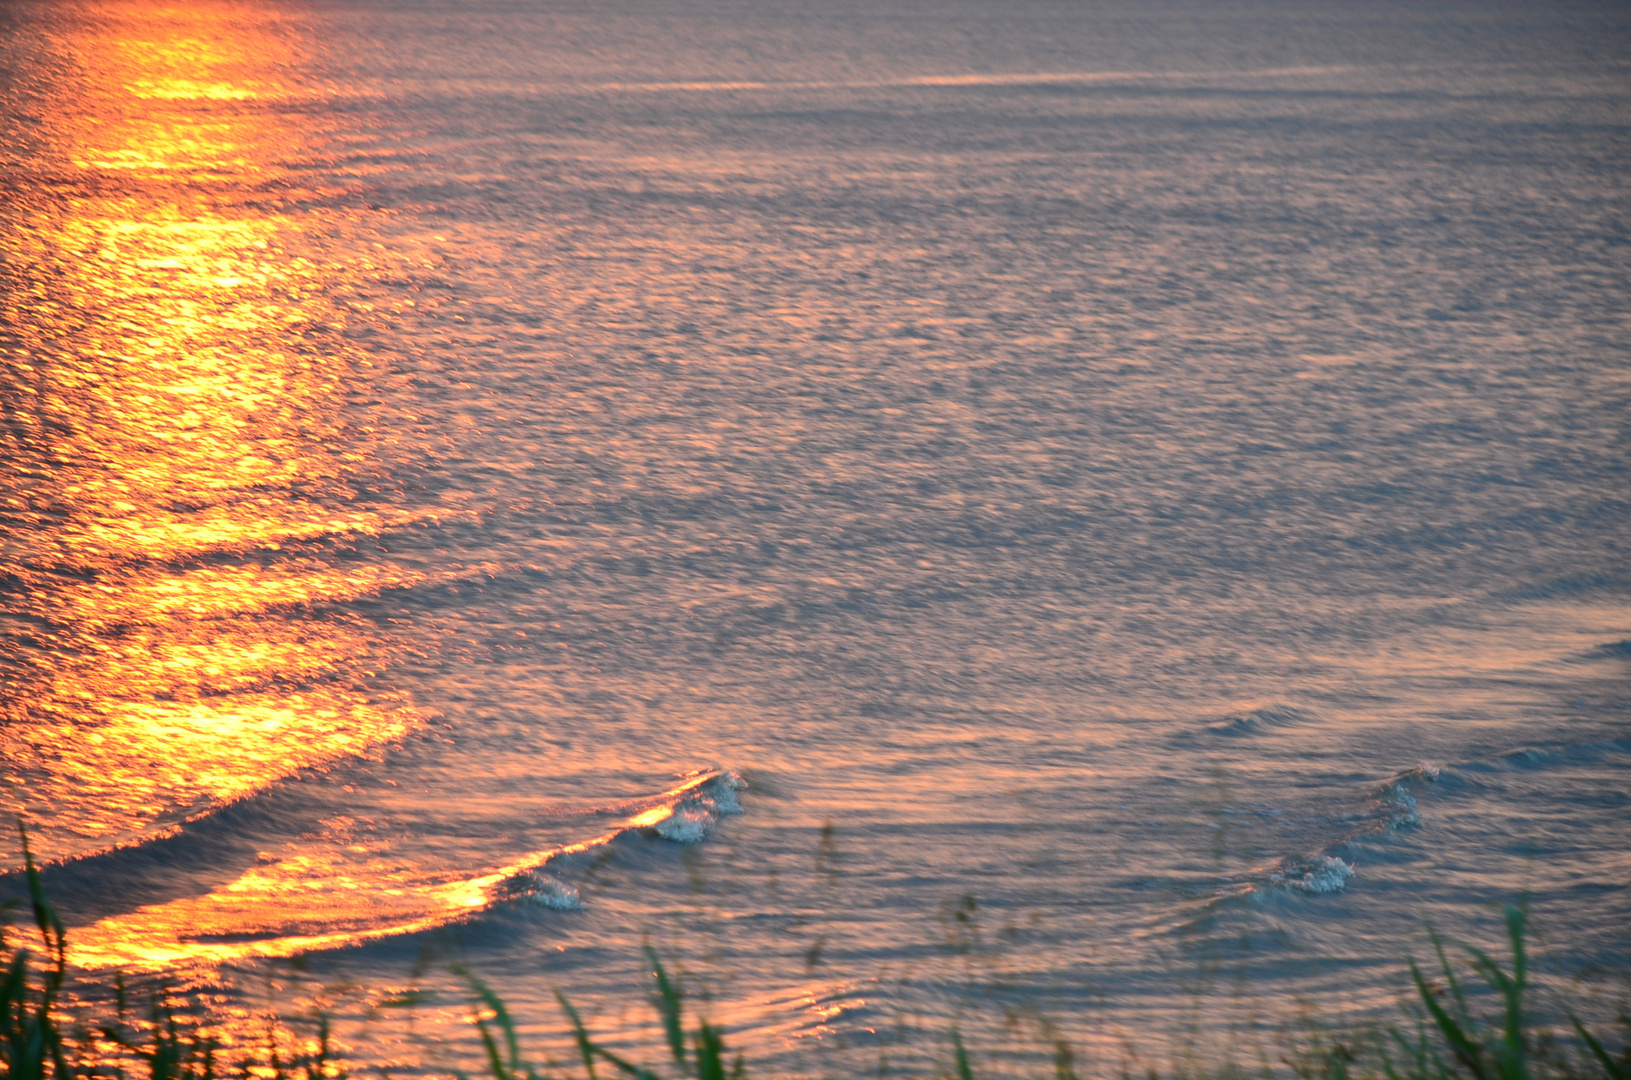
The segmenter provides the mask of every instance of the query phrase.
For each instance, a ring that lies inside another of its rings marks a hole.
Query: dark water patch
[[[207,816],[121,848],[51,863],[41,868],[41,878],[49,896],[70,928],[148,904],[157,904],[204,892],[231,881],[255,861],[259,843],[267,834],[276,832],[261,800],[247,800],[209,812]],[[0,875],[0,901],[23,902],[27,896],[26,880],[21,870]],[[302,810],[300,798],[285,799],[285,809]]]

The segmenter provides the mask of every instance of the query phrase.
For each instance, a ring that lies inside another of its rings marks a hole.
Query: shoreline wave
[[[556,860],[597,849],[630,834],[647,834],[671,843],[690,844],[705,841],[722,817],[743,813],[737,794],[747,783],[729,770],[704,770],[643,801],[644,806],[594,837],[526,853],[503,865],[473,877],[415,882],[399,876],[381,876],[368,889],[344,873],[345,867],[313,857],[291,858],[253,867],[236,880],[201,896],[183,898],[106,918],[76,931],[68,960],[77,968],[149,970],[259,958],[283,957],[351,946],[431,929],[465,920],[501,904],[520,900],[561,911],[582,907],[576,888],[546,871]]]

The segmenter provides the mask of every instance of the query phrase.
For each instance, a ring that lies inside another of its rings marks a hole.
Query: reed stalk
[[[1406,961],[1419,1014],[1412,1024],[1363,1029],[1316,1029],[1283,1044],[1280,1063],[1291,1080],[1631,1080],[1631,1045],[1623,1036],[1617,1050],[1566,1009],[1570,1027],[1562,1037],[1536,1025],[1527,943],[1529,918],[1520,907],[1505,910],[1510,955],[1504,963],[1480,949],[1462,945],[1465,966],[1490,992],[1498,1008],[1492,1017],[1478,1013],[1444,939],[1430,932],[1439,978],[1430,979],[1412,957]],[[165,995],[151,995],[146,1025],[132,1025],[124,981],[117,978],[115,1016],[110,1021],[64,1003],[63,991],[68,978],[67,933],[48,901],[22,830],[25,872],[38,950],[29,947],[30,936],[0,923],[0,1080],[233,1080],[217,1042],[198,1027],[180,1022],[181,1014],[204,1014],[200,1003],[177,1010]],[[576,1074],[540,1069],[527,1062],[511,1013],[499,995],[461,963],[450,968],[467,990],[476,1038],[489,1080],[561,1080],[573,1076],[646,1080],[746,1080],[751,1071],[741,1055],[728,1053],[724,1031],[700,1017],[688,1028],[683,990],[648,943],[642,949],[652,981],[649,996],[664,1038],[651,1056],[667,1060],[663,1070],[636,1063],[594,1037],[564,991],[554,992],[582,1066]],[[329,1017],[318,1014],[316,1047],[283,1057],[271,1029],[264,1054],[237,1060],[238,1080],[348,1080],[333,1055]],[[1149,1070],[1140,1080],[1275,1080],[1278,1070],[1266,1065],[1256,1070],[1223,1060]],[[955,1026],[947,1034],[951,1058],[939,1076],[977,1080],[977,1058]],[[1052,1060],[1054,1080],[1077,1080],[1072,1048],[1052,1027],[1043,1053]],[[1631,1018],[1622,1013],[1619,1024],[1631,1034]],[[97,1041],[118,1051],[111,1061]]]

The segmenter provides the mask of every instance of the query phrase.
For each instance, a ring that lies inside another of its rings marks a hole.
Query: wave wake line
[[[191,965],[214,965],[242,959],[281,957],[350,946],[431,929],[473,917],[501,903],[525,901],[560,910],[581,907],[576,890],[547,874],[551,862],[598,848],[629,834],[646,834],[677,843],[697,843],[707,838],[722,816],[742,813],[736,793],[747,785],[734,771],[712,770],[690,774],[680,783],[648,799],[606,831],[588,839],[531,852],[477,876],[437,881],[383,859],[360,864],[340,853],[329,859],[322,853],[303,854],[252,867],[238,879],[207,894],[149,906],[101,920],[71,935],[69,960],[78,967],[152,970]]]

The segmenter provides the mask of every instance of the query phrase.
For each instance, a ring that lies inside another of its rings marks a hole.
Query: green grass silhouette
[[[1153,1067],[1137,1078],[1122,1070],[1119,1080],[1337,1080],[1631,1080],[1631,1044],[1612,1050],[1569,1010],[1570,1029],[1561,1037],[1535,1025],[1527,951],[1528,920],[1523,908],[1505,909],[1510,956],[1505,963],[1477,948],[1464,947],[1467,968],[1495,995],[1499,1015],[1485,1019],[1474,1010],[1443,939],[1430,932],[1438,964],[1431,979],[1412,958],[1406,962],[1420,1012],[1413,1025],[1311,1030],[1301,1041],[1283,1043],[1278,1067],[1266,1063],[1250,1068],[1229,1060],[1177,1066],[1165,1074]],[[20,824],[31,913],[42,945],[37,952],[0,925],[0,1080],[346,1080],[331,1050],[329,1018],[318,1014],[316,1047],[284,1056],[272,1031],[263,1052],[240,1055],[232,1071],[213,1038],[181,1023],[171,1001],[154,993],[148,1001],[148,1021],[132,1026],[125,983],[116,977],[116,1012],[111,1021],[62,1000],[68,973],[66,931],[49,902]],[[475,1032],[490,1080],[560,1080],[581,1075],[593,1080],[617,1076],[643,1080],[744,1080],[754,1074],[742,1057],[728,1053],[722,1031],[701,1017],[688,1029],[683,989],[668,974],[657,951],[648,944],[643,953],[655,986],[651,999],[665,1039],[652,1056],[666,1060],[663,1071],[636,1063],[597,1040],[563,991],[555,994],[578,1054],[581,1073],[538,1068],[526,1061],[510,1010],[496,993],[462,963],[450,967],[470,992]],[[977,1080],[976,1056],[955,1026],[948,1031],[952,1064],[940,1076]],[[1070,1044],[1058,1037],[1050,1048],[1054,1080],[1078,1080]],[[115,1063],[93,1056],[92,1045],[98,1039],[123,1051]],[[1619,1024],[1631,1031],[1631,1019],[1622,1013]]]

